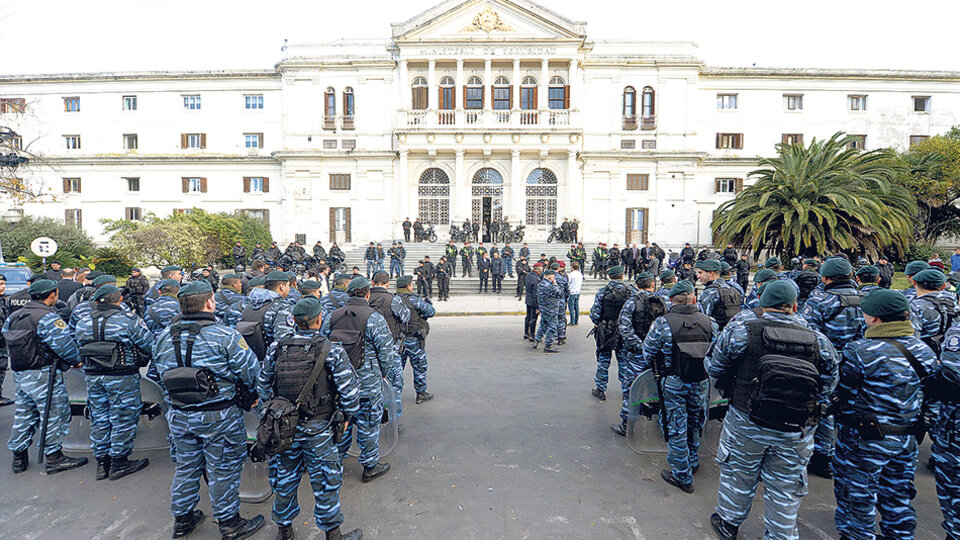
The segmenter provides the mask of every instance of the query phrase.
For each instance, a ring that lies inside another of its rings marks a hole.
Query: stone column
[[[549,96],[548,92],[549,82],[549,60],[544,58],[541,62],[541,72],[539,90],[539,96],[538,100],[539,109],[544,110],[548,109],[548,102]]]
[[[416,209],[416,200],[410,200],[414,197],[411,194],[408,183],[408,150],[402,148],[398,153],[399,156],[397,173],[394,179],[396,187],[394,191],[397,195],[397,200],[399,201],[401,218],[410,216],[412,221],[416,216],[411,214],[411,209]]]
[[[513,59],[513,72],[512,81],[513,91],[512,89],[513,97],[513,101],[510,108],[515,110],[520,108],[520,90],[521,82],[520,59]]]
[[[459,221],[461,224],[463,219],[470,217],[472,222],[471,209],[470,183],[465,176],[464,156],[465,152],[459,148],[455,150],[455,207],[454,222]]]
[[[582,91],[582,87],[579,83],[578,58],[570,59],[570,64],[568,78],[568,83],[571,94],[569,98],[570,102],[570,108],[574,110],[578,110]]]
[[[514,149],[511,153],[511,182],[509,214],[511,224],[514,226],[520,221],[526,221],[525,208],[525,179],[523,178],[520,160],[520,149]]]
[[[427,97],[428,109],[437,109],[440,103],[436,103],[438,97],[436,75],[436,63],[435,59],[428,59],[428,84]]]
[[[408,110],[412,108],[412,94],[408,72],[408,60],[402,58],[399,63],[399,85],[400,97],[399,101],[401,109]]]
[[[493,91],[492,87],[494,82],[492,77],[492,58],[487,57],[484,61],[484,89],[483,91],[485,96],[484,105],[484,110],[488,111],[492,109],[493,95]]]
[[[577,218],[583,223],[584,217],[584,193],[583,180],[577,158],[577,145],[575,145],[568,151],[567,168],[567,181],[566,198],[567,202],[566,209],[562,217]]]

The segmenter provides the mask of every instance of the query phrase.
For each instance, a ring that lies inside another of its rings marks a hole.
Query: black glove
[[[259,443],[255,443],[250,447],[249,454],[251,461],[258,463],[265,462],[268,456],[266,454],[264,450]]]

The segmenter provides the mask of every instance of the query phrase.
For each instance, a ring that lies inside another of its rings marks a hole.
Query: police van
[[[6,280],[6,289],[5,294],[8,296],[27,288],[28,285],[27,280],[33,273],[29,268],[22,263],[7,263],[5,264],[0,264],[0,272]]]

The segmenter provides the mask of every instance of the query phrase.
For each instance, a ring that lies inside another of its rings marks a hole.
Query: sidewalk
[[[494,315],[515,314],[526,315],[526,307],[525,300],[517,300],[512,290],[508,294],[506,290],[501,294],[478,294],[451,296],[449,301],[440,302],[433,299],[433,305],[437,311],[437,316]],[[588,312],[594,301],[594,293],[580,295],[579,307],[582,314]]]

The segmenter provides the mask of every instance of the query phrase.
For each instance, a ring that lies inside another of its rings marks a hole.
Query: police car
[[[34,273],[22,263],[7,263],[5,264],[0,264],[0,272],[6,280],[6,289],[5,294],[8,296],[27,288],[28,284],[26,279]]]

